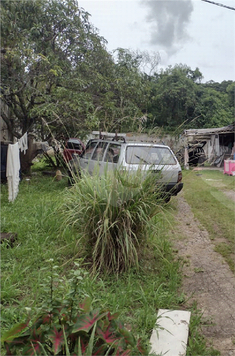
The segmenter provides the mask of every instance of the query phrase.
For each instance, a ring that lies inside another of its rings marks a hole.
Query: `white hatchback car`
[[[140,169],[146,171],[151,170],[151,172],[156,173],[157,180],[156,184],[160,185],[165,195],[166,201],[169,201],[171,196],[176,195],[180,192],[183,187],[182,178],[182,173],[180,165],[171,149],[167,146],[158,144],[139,142],[126,142],[124,137],[112,134],[112,139],[106,136],[103,138],[93,139],[88,142],[84,151],[80,156],[75,156],[69,163],[69,179],[73,184],[73,175],[79,173],[81,170],[85,170],[92,174],[97,166],[100,175],[104,174],[105,170],[112,170],[120,168],[133,172]]]

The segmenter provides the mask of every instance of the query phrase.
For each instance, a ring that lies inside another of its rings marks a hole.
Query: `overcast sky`
[[[161,59],[158,69],[177,64],[185,64],[193,70],[199,68],[204,77],[203,82],[211,80],[221,82],[225,80],[235,80],[235,11],[199,0],[79,0],[79,5],[91,14],[90,22],[99,30],[99,34],[108,41],[107,48],[110,53],[119,47],[128,49],[160,53]],[[235,8],[235,0],[215,0],[214,2]]]

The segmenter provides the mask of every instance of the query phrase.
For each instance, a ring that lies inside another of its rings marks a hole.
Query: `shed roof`
[[[216,128],[195,129],[192,129],[184,130],[184,135],[187,136],[205,136],[217,134],[235,133],[235,122],[231,123],[233,124],[224,127]]]

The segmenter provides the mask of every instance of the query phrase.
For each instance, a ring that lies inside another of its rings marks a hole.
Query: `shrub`
[[[6,355],[51,355],[70,356],[74,355],[78,356],[103,355],[141,355],[147,353],[142,347],[139,339],[137,342],[132,333],[125,329],[123,325],[118,319],[118,313],[112,314],[107,310],[92,309],[91,304],[91,300],[88,296],[83,303],[77,303],[79,288],[79,284],[82,283],[82,277],[81,270],[72,271],[73,276],[70,280],[70,288],[67,294],[63,298],[61,292],[55,296],[55,287],[60,281],[59,276],[55,271],[55,266],[51,266],[51,272],[50,277],[46,279],[49,286],[42,284],[45,291],[45,298],[44,305],[41,309],[36,319],[28,319],[27,322],[18,324],[4,334],[1,340],[5,347],[6,351]],[[64,286],[59,286],[63,290]]]
[[[156,189],[156,175],[150,173],[146,175],[141,171],[130,173],[123,171],[116,171],[114,172],[106,172],[100,178],[98,174],[93,176],[83,175],[72,188],[67,190],[64,203],[62,208],[64,224],[73,225],[77,230],[79,238],[79,243],[86,247],[87,256],[92,262],[92,268],[93,272],[97,272],[104,271],[108,273],[117,273],[127,270],[133,266],[138,267],[140,249],[147,237],[147,227],[149,222],[154,215],[162,209],[162,201],[159,193]]]

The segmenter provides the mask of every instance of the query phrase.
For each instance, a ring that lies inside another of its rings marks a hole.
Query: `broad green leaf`
[[[17,334],[18,334],[28,326],[28,322],[26,323],[22,323],[18,324],[8,331],[3,334],[1,338],[1,342],[10,341],[15,338]]]
[[[96,327],[97,323],[95,322],[90,338],[88,346],[86,352],[86,356],[89,356],[93,354],[94,342],[94,338],[96,330]]]
[[[79,307],[85,312],[89,312],[91,305],[91,299],[92,298],[88,297],[84,300],[84,302],[79,304]]]
[[[127,344],[129,344],[134,347],[136,345],[136,341],[132,333],[125,329],[121,328],[120,330],[119,328],[119,331],[124,338]]]

